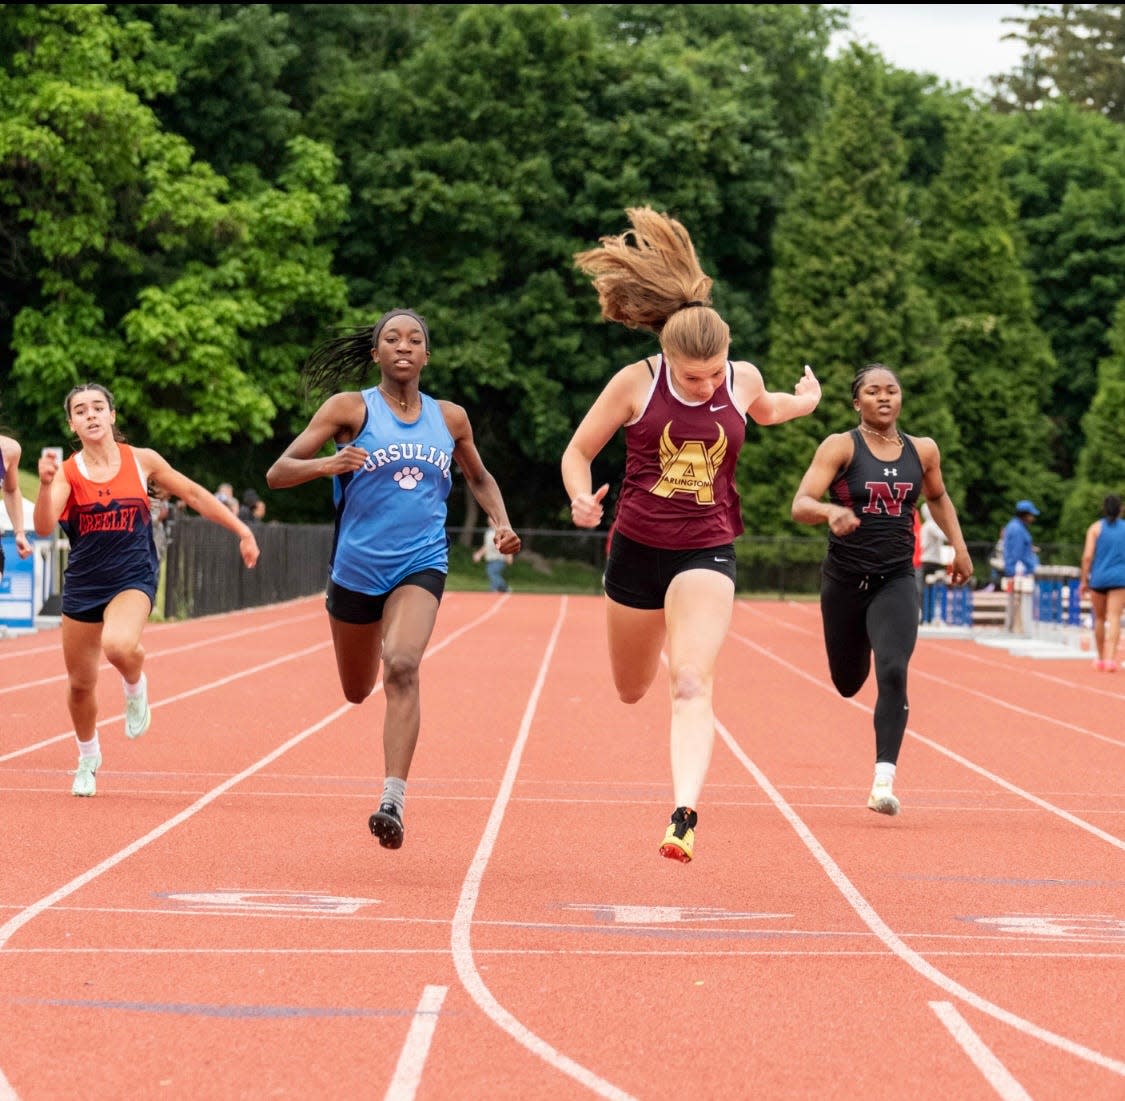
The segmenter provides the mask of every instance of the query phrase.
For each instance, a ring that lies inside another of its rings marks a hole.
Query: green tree
[[[958,424],[963,445],[955,452],[965,494],[960,504],[961,522],[968,538],[990,539],[1009,517],[1015,500],[1030,496],[1055,517],[1060,501],[1059,479],[1049,473],[1051,424],[1044,412],[1058,370],[1047,339],[1036,324],[1014,204],[1002,178],[1003,151],[988,115],[961,107],[948,112],[943,167],[925,193],[919,251],[923,281],[939,317],[943,353],[954,371]],[[943,448],[943,466],[954,451]]]
[[[1003,22],[1023,28],[1005,37],[1022,41],[1026,50],[1015,73],[997,75],[995,106],[1004,109],[1036,110],[1058,97],[1119,122],[1125,119],[1125,5],[1077,4],[1027,4],[1028,15],[1004,18]]]
[[[624,227],[624,207],[647,202],[679,215],[691,229],[711,271],[737,273],[744,285],[722,284],[723,308],[741,333],[764,330],[763,281],[775,208],[786,186],[789,142],[779,127],[780,98],[767,61],[728,35],[690,47],[674,29],[660,35],[608,34],[600,6],[466,5],[444,21],[435,17],[391,65],[372,75],[353,66],[323,95],[339,108],[336,144],[353,197],[348,226],[337,250],[337,268],[347,279],[354,314],[372,319],[392,304],[410,304],[426,315],[435,338],[425,386],[468,406],[486,460],[505,486],[514,485],[536,523],[555,523],[564,516],[557,459],[581,414],[614,370],[655,342],[597,321],[595,296],[573,267],[573,253]],[[611,447],[605,458],[608,478],[617,478],[620,455]],[[331,121],[318,105],[311,108],[323,128]]]
[[[177,135],[166,133],[143,100],[173,87],[172,76],[152,63],[151,28],[141,21],[123,26],[95,5],[5,8],[3,27],[10,50],[0,71],[0,96],[8,109],[0,122],[0,210],[15,280],[6,293],[13,360],[6,364],[6,395],[31,439],[55,440],[62,426],[62,395],[78,381],[99,380],[113,388],[125,424],[144,422],[146,441],[177,456],[222,441],[266,440],[277,430],[278,410],[294,406],[298,390],[297,367],[319,316],[344,309],[344,283],[331,275],[329,240],[344,210],[345,193],[334,179],[336,164],[330,150],[304,139],[291,141],[278,187],[238,194]]]
[[[789,508],[801,474],[823,435],[855,426],[850,386],[857,370],[869,362],[881,362],[895,370],[903,383],[905,399],[901,427],[915,435],[932,435],[943,448],[957,449],[957,430],[949,411],[950,373],[936,346],[935,318],[917,283],[916,229],[909,215],[903,144],[892,123],[892,104],[884,89],[884,67],[875,55],[854,47],[840,59],[833,74],[830,108],[778,223],[771,293],[770,357],[764,376],[770,389],[789,388],[806,362],[812,365],[823,387],[822,404],[813,415],[779,426],[751,431],[740,463],[739,482],[751,530],[767,533],[792,532]],[[956,486],[957,470],[946,470],[947,478]]]
[[[1060,524],[1060,538],[1080,542],[1089,523],[1099,515],[1103,499],[1108,492],[1121,495],[1125,486],[1125,298],[1118,305],[1108,337],[1111,352],[1098,365],[1096,393],[1083,419],[1084,443],[1073,485],[1065,503]]]
[[[1067,104],[1054,104],[1029,115],[1005,119],[1004,134],[1011,151],[1005,162],[1005,179],[1019,207],[1019,226],[1028,243],[1026,263],[1032,282],[1037,318],[1049,339],[1059,367],[1046,407],[1055,422],[1057,449],[1049,466],[1065,479],[1072,476],[1082,443],[1081,420],[1094,395],[1097,364],[1109,351],[1107,336],[1117,304],[1125,295],[1125,128]]]

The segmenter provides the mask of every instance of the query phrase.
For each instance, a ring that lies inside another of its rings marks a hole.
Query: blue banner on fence
[[[19,557],[14,536],[11,532],[2,534],[4,557],[4,573],[0,583],[0,627],[15,629],[35,629],[35,573],[36,553],[25,559]]]

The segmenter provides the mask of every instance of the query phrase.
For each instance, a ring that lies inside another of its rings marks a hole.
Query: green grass
[[[602,590],[602,569],[589,564],[561,559],[522,558],[518,556],[507,569],[505,576],[513,592],[580,593],[600,594]],[[449,568],[446,588],[452,591],[488,591],[488,584],[484,564],[471,561],[474,548],[454,544],[450,547]]]

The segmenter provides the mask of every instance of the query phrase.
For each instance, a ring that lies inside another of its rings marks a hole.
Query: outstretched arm
[[[594,528],[602,521],[603,501],[610,487],[607,482],[594,491],[592,484],[592,463],[616,432],[633,418],[637,407],[638,395],[646,392],[652,380],[648,368],[642,361],[619,370],[608,383],[582,420],[562,456],[561,465],[562,480],[570,501],[573,522],[577,527]]]
[[[3,456],[4,462],[3,495],[5,507],[12,526],[18,555],[22,560],[31,554],[33,549],[26,533],[22,495],[19,488],[18,467],[21,451],[19,443],[13,439],[7,439],[4,444]]]
[[[802,376],[795,385],[793,394],[788,394],[766,390],[756,367],[750,364],[739,364],[743,368],[753,372],[749,377],[752,392],[754,388],[754,376],[757,376],[757,394],[749,403],[745,412],[759,425],[770,425],[782,423],[810,413],[818,406],[821,396],[820,384],[810,366],[806,365]]]
[[[151,449],[135,449],[146,477],[167,494],[181,499],[185,505],[207,519],[229,530],[238,537],[241,557],[248,569],[256,565],[260,552],[252,530],[228,507],[206,488],[175,469],[158,453]]]
[[[960,526],[956,509],[945,488],[940,463],[940,452],[936,443],[931,438],[915,438],[913,442],[923,466],[923,493],[930,508],[931,516],[941,529],[954,550],[954,558],[951,569],[950,580],[955,585],[965,584],[973,577],[973,566]]]
[[[454,439],[454,460],[465,478],[468,487],[488,518],[489,523],[495,530],[495,544],[502,553],[514,555],[520,551],[522,544],[519,535],[512,529],[500,489],[494,477],[485,467],[475,444],[469,420],[465,408],[443,399],[440,404],[447,426]]]

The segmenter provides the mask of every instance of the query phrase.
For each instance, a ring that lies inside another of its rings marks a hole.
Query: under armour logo
[[[884,468],[884,477],[897,476],[897,468]]]

